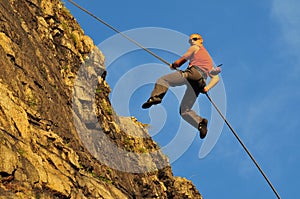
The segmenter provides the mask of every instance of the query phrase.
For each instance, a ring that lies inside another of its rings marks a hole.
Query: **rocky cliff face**
[[[86,36],[74,18],[59,0],[1,0],[0,5],[0,155],[0,198],[21,198],[70,198],[74,199],[95,198],[202,198],[192,183],[185,179],[173,175],[167,159],[160,151],[156,143],[152,141],[144,126],[133,118],[123,118],[115,115],[108,98],[110,90],[105,81],[104,57],[95,46],[90,38]]]

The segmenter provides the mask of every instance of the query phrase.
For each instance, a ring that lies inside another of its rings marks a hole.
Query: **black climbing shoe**
[[[150,108],[153,104],[154,105],[161,103],[161,99],[157,97],[151,97],[146,101],[148,102],[145,102],[142,106],[143,110],[144,109]]]
[[[206,137],[208,129],[207,131],[207,127],[208,121],[207,119],[204,119],[199,123],[198,128],[199,132],[200,130],[200,138],[203,139]]]

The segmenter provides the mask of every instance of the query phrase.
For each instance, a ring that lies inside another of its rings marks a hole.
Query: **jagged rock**
[[[18,167],[16,167],[18,160],[17,154],[13,153],[13,151],[9,148],[8,147],[10,146],[6,146],[1,144],[0,147],[1,154],[0,159],[0,164],[1,172],[6,174],[7,175],[12,175],[16,169]],[[4,154],[6,155],[3,155]]]
[[[105,80],[106,73],[103,54],[84,33],[74,18],[59,0],[1,0],[0,5],[0,152],[0,199],[10,199],[39,198],[43,199],[56,198],[86,199],[97,198],[113,199],[136,198],[202,198],[192,183],[182,178],[174,177],[166,156],[163,155],[158,146],[151,138],[148,133],[145,125],[132,118],[118,117],[111,106],[108,96],[110,89]]]

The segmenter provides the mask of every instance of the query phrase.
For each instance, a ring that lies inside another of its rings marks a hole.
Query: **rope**
[[[250,152],[240,138],[233,128],[227,120],[219,109],[208,94],[206,92],[205,94],[214,107],[220,115],[227,125],[231,131],[237,139],[238,141],[242,146],[247,153],[258,169],[263,176],[264,178],[267,182],[277,197],[279,199],[281,199],[280,195],[278,193],[274,187],[271,182],[266,175],[259,165]]]
[[[165,60],[148,49],[146,48],[142,45],[136,41],[120,31],[109,24],[103,20],[99,18],[87,10],[82,7],[71,0],[67,0],[75,6],[80,9],[94,18],[98,21],[105,25],[114,31],[120,34],[125,38],[136,45],[152,55],[161,61],[168,65],[170,65],[170,63]]]
[[[205,94],[208,99],[214,107],[225,122],[238,141],[251,159],[264,178],[275,194],[276,195],[278,199],[282,199],[278,193],[266,175],[257,162],[247,148],[238,135],[230,124],[227,120],[214,102],[211,98],[206,92]],[[94,18],[114,31],[120,34],[125,38],[150,54],[155,57],[169,66],[171,64],[165,60],[148,49],[146,48],[142,45],[125,34],[121,32],[106,22],[96,16],[71,0],[67,0],[71,3],[78,8]],[[221,66],[220,64],[218,67]]]

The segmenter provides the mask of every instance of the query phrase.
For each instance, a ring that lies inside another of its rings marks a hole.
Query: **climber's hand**
[[[202,93],[207,93],[209,90],[209,88],[205,86],[202,91]]]
[[[175,63],[171,63],[173,64],[170,64],[170,69],[173,70],[177,70],[175,69],[179,66]]]

